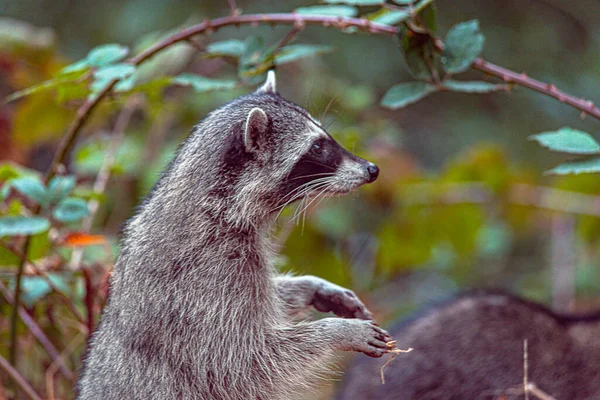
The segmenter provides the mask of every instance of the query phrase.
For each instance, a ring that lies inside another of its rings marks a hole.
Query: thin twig
[[[55,361],[59,360],[63,360],[68,355],[72,354],[76,347],[84,341],[86,335],[80,334],[73,339],[61,353],[58,359],[53,361],[51,365],[46,369],[45,377],[46,385],[46,394],[47,400],[54,400],[54,377],[56,373],[59,368],[59,364]]]
[[[13,309],[11,310],[10,325],[9,363],[15,367],[17,362],[18,348],[17,328],[18,324],[18,313],[21,297],[21,287],[23,274],[26,261],[25,257],[20,259],[17,271],[14,296]],[[27,254],[28,252],[31,241],[31,237],[27,236],[23,245],[23,254]]]
[[[0,244],[3,247],[17,255],[21,260],[23,260],[32,267],[37,275],[43,278],[50,288],[50,289],[60,297],[76,319],[81,323],[84,324],[84,320],[82,316],[79,312],[73,305],[70,298],[61,291],[41,268],[37,266],[37,264],[30,260],[15,247],[5,243]]]
[[[384,370],[395,358],[398,354],[411,352],[414,348],[410,348],[405,350],[400,349],[396,347],[396,340],[392,340],[387,343],[386,344],[388,348],[388,352],[390,356],[386,362],[380,369],[380,375],[382,384],[385,384],[385,381]]]
[[[560,90],[551,84],[542,82],[535,79],[531,78],[525,73],[517,73],[500,66],[488,62],[481,58],[477,58],[473,64],[472,68],[491,75],[498,77],[508,83],[514,83],[554,98],[581,111],[583,115],[588,114],[600,119],[600,109],[594,105],[592,101],[579,98],[568,94]]]
[[[530,393],[535,396],[540,400],[557,400],[556,398],[548,394],[539,388],[533,383],[529,383],[527,386],[527,389],[525,393]]]
[[[304,28],[304,25],[303,25],[299,23],[298,24],[294,24],[291,29],[280,41],[277,45],[275,50],[274,53],[288,44],[294,38],[296,34]]]
[[[30,399],[35,400],[42,400],[42,399],[29,384],[25,378],[14,368],[11,365],[5,358],[0,355],[0,366],[7,374],[21,389]]]
[[[529,400],[528,378],[528,342],[526,338],[523,343],[523,369],[524,373],[523,376],[523,386],[524,390],[525,400]]]
[[[111,139],[102,164],[99,170],[92,188],[94,194],[98,195],[104,192],[109,180],[111,170],[115,162],[117,152],[124,136],[125,130],[134,112],[139,106],[141,99],[137,96],[131,96],[128,100],[123,109],[116,120]],[[80,231],[84,233],[89,233],[92,227],[93,221],[99,207],[99,201],[95,198],[89,201],[88,206],[89,213],[82,222]],[[81,261],[83,253],[83,248],[76,248],[73,252],[70,262],[71,269],[77,268]]]
[[[47,337],[42,330],[22,306],[15,307],[14,304],[13,296],[8,288],[0,281],[0,291],[7,302],[12,305],[14,309],[18,309],[18,315],[29,330],[42,346],[53,360],[57,360],[61,372],[67,379],[72,380],[74,379],[74,374],[60,359],[59,353],[57,350]]]

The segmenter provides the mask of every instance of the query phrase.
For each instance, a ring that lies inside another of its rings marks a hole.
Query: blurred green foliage
[[[600,42],[593,17],[600,5],[592,1],[514,2],[436,1],[393,1],[400,9],[380,9],[381,1],[330,1],[317,5],[299,1],[271,2],[237,2],[244,13],[296,11],[303,14],[364,15],[376,22],[404,27],[410,16],[403,4],[421,7],[420,34],[405,31],[396,39],[360,34],[350,35],[319,27],[302,30],[293,42],[280,45],[290,27],[248,26],[219,30],[194,43],[178,43],[138,67],[124,63],[126,57],[197,21],[228,14],[227,2],[157,1],[60,2],[50,5],[40,0],[16,2],[0,0],[2,14],[16,19],[0,18],[0,97],[13,100],[0,108],[0,282],[12,291],[25,235],[31,235],[22,287],[23,305],[55,348],[66,350],[65,362],[74,372],[79,366],[89,328],[95,323],[106,295],[106,281],[117,252],[120,227],[148,191],[194,123],[217,106],[253,89],[268,69],[276,65],[281,95],[307,107],[345,147],[377,163],[382,171],[378,181],[349,196],[311,205],[305,219],[293,220],[294,209],[283,212],[275,237],[284,245],[278,262],[283,270],[314,274],[357,290],[384,323],[427,301],[469,286],[500,286],[542,301],[550,301],[554,284],[551,272],[553,242],[571,238],[577,304],[593,304],[599,293],[600,185],[597,175],[546,176],[543,172],[555,166],[554,173],[599,171],[598,144],[593,137],[596,122],[563,104],[517,87],[509,88],[467,69],[480,56],[555,84],[570,93],[592,98],[599,81],[597,52]],[[67,130],[82,102],[101,91],[114,78],[122,79],[90,118],[64,170],[46,184],[40,172],[47,169],[60,136]],[[25,327],[19,326],[21,372],[41,394],[52,390],[57,398],[71,398],[72,382],[57,373],[50,389],[43,377],[53,360]],[[0,355],[8,357],[10,307],[5,297],[0,297]],[[108,169],[109,179],[103,187],[98,181],[114,142],[118,145]],[[573,234],[556,231],[553,221],[564,217],[573,222]],[[120,139],[116,126],[128,108],[132,113]],[[444,52],[437,51],[433,33],[445,39]],[[550,152],[526,138],[530,137],[555,153]]]

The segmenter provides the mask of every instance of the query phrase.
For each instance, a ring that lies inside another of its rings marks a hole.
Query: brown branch
[[[20,261],[17,270],[13,309],[11,310],[10,323],[10,331],[9,358],[10,364],[16,366],[18,353],[17,338],[18,313],[20,302],[22,280],[25,264],[25,257],[20,259]],[[27,236],[23,245],[23,254],[27,254],[29,252],[29,248],[31,241],[31,237]],[[39,206],[36,210],[35,214],[39,213]]]
[[[477,58],[473,64],[472,68],[497,77],[508,83],[514,83],[554,98],[561,102],[573,107],[581,111],[583,115],[588,114],[596,118],[600,119],[600,109],[594,105],[592,101],[587,100],[570,95],[558,89],[554,85],[542,82],[535,79],[531,78],[524,73],[517,73],[500,66],[488,62],[481,58]]]
[[[57,350],[47,337],[42,330],[22,306],[16,307],[15,308],[13,296],[8,288],[0,281],[0,291],[7,302],[13,306],[13,308],[18,310],[18,315],[29,330],[42,346],[53,360],[59,360],[57,363],[63,376],[70,380],[74,380],[74,373],[63,363]]]
[[[60,165],[62,165],[74,146],[78,135],[83,126],[88,119],[92,112],[98,105],[103,98],[109,93],[118,81],[119,80],[113,80],[101,91],[96,94],[91,100],[87,100],[78,110],[75,119],[64,137],[62,138],[45,178],[46,184],[56,173]]]
[[[25,378],[14,368],[11,365],[5,358],[0,355],[0,368],[4,370],[9,377],[13,380],[30,399],[35,400],[42,400],[42,399],[29,384]]]

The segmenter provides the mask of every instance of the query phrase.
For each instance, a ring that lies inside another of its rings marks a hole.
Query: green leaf
[[[387,25],[396,25],[401,22],[409,18],[411,14],[407,11],[389,10],[383,8],[378,11],[367,15],[367,19],[375,23]]]
[[[382,106],[392,109],[401,108],[416,102],[437,90],[434,85],[424,82],[409,82],[395,85],[388,90],[381,102]]]
[[[92,66],[99,67],[111,64],[121,60],[128,55],[129,49],[125,46],[118,44],[103,44],[91,50],[88,54],[85,60],[87,61],[88,65]]]
[[[277,54],[274,61],[276,65],[280,65],[295,61],[299,59],[308,57],[313,56],[319,54],[330,52],[333,50],[333,46],[323,45],[315,45],[297,44],[295,45],[289,45],[282,48]]]
[[[447,34],[445,44],[442,60],[445,69],[448,73],[455,74],[468,70],[473,62],[481,53],[483,49],[485,39],[479,28],[479,22],[476,20],[471,20],[453,26]]]
[[[53,211],[53,217],[57,220],[64,223],[74,222],[83,218],[89,213],[88,206],[87,202],[79,198],[67,197],[61,201]]]
[[[49,221],[42,217],[7,216],[0,217],[0,237],[5,236],[10,236],[31,235],[43,232],[49,229],[50,225]]]
[[[258,84],[262,79],[261,75],[266,72],[266,70],[270,68],[268,61],[272,61],[273,56],[272,51],[266,50],[265,47],[263,38],[259,36],[250,36],[245,42],[245,48],[244,52],[240,58],[238,69],[238,76],[250,84]]]
[[[338,5],[316,5],[318,6],[301,7],[296,9],[295,11],[297,14],[308,15],[323,15],[330,16],[349,17],[353,17],[358,14],[358,10],[354,7],[350,6]]]
[[[409,31],[406,27],[400,26],[401,47],[403,51],[406,64],[411,75],[417,79],[426,79],[431,78],[431,72],[429,66],[435,67],[437,54],[434,50],[432,37],[426,33],[417,33]]]
[[[191,86],[195,90],[199,92],[204,92],[216,90],[227,90],[235,88],[237,84],[237,82],[233,80],[216,79],[208,78],[193,74],[188,73],[184,73],[172,79],[172,83],[187,86]]]
[[[114,90],[114,91],[119,92],[126,92],[130,91],[135,87],[136,81],[136,76],[137,75],[133,74],[132,75],[121,80],[115,85]]]
[[[48,202],[53,203],[57,202],[63,199],[72,191],[74,187],[76,182],[75,177],[70,175],[71,176],[56,176],[51,179],[48,185]]]
[[[393,0],[394,3],[401,5],[408,5],[413,3],[417,0]]]
[[[600,152],[600,146],[596,140],[590,135],[587,133],[567,127],[565,127],[553,132],[545,132],[529,136],[529,139],[537,141],[540,145],[554,151],[576,154],[583,154],[587,155],[592,154],[596,154]]]
[[[237,39],[232,39],[211,43],[206,46],[206,52],[211,55],[218,57],[226,56],[238,58],[242,56],[246,48],[246,44],[242,41]]]
[[[67,84],[71,84],[77,81],[83,76],[83,72],[78,72],[62,74],[55,78],[50,80],[48,80],[30,87],[13,93],[6,98],[6,102],[10,102],[17,99],[51,89],[58,88],[64,86],[70,86]]]
[[[357,6],[371,6],[384,4],[385,0],[326,0],[323,2],[330,4],[347,4]]]
[[[129,77],[134,73],[136,69],[134,65],[122,63],[111,65],[98,69],[94,74],[95,79],[91,86],[92,92],[99,92],[107,85],[112,81],[116,79],[120,80]]]
[[[65,67],[61,70],[61,73],[69,73],[86,70],[89,68],[89,64],[87,60],[88,59],[82,59]]]
[[[10,183],[10,185],[22,194],[38,203],[43,206],[47,204],[47,193],[46,189],[40,179],[36,177],[22,177],[12,180]]]
[[[561,164],[554,168],[545,172],[547,174],[562,175],[571,174],[592,173],[596,173],[600,172],[600,158],[593,158],[585,160],[574,161]]]
[[[44,277],[38,276],[24,276],[22,282],[22,301],[27,307],[31,307],[38,301],[53,291],[52,289]],[[69,289],[65,279],[61,274],[51,273],[46,276],[58,290],[64,293],[68,293]]]
[[[480,81],[462,81],[448,80],[443,83],[444,87],[451,91],[469,93],[487,93],[506,89],[504,85],[494,84],[486,82]]]

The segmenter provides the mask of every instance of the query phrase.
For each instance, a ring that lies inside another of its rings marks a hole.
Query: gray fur
[[[388,334],[368,320],[333,318],[296,322],[292,318],[312,306],[344,316],[370,319],[370,313],[352,292],[315,277],[277,276],[272,265],[271,228],[279,211],[289,200],[315,194],[316,189],[308,192],[296,191],[294,196],[282,195],[281,188],[299,159],[311,149],[316,137],[332,139],[306,111],[275,94],[275,80],[272,72],[264,86],[255,93],[240,98],[211,113],[197,125],[153,190],[127,225],[112,279],[110,294],[98,329],[91,339],[79,385],[78,399],[287,399],[310,388],[327,374],[334,350],[359,351],[377,358],[384,354]],[[325,190],[331,194],[345,193],[376,178],[365,169],[374,165],[341,150],[343,157],[338,168],[327,176]]]
[[[380,381],[380,369],[384,361],[358,360],[347,370],[338,398],[342,400],[369,399],[385,400],[502,399],[523,399],[523,340],[528,339],[529,381],[558,400],[584,400],[600,399],[600,314],[578,317],[557,315],[544,307],[503,293],[493,292],[474,292],[434,307],[390,330],[401,348],[414,347],[413,352],[398,355],[385,370],[385,386]]]

